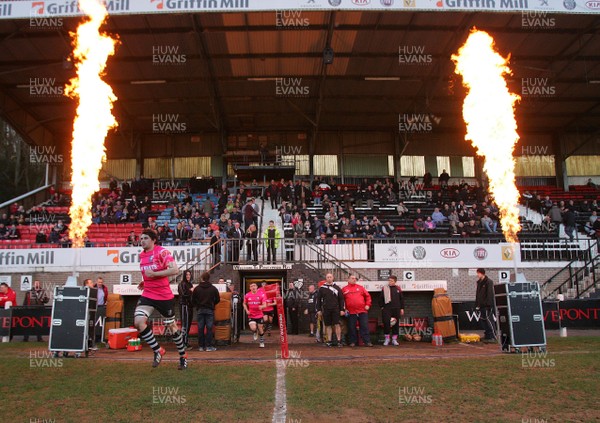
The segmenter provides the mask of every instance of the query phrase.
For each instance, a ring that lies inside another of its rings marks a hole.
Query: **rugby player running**
[[[168,250],[155,244],[157,240],[157,233],[150,229],[145,229],[140,237],[140,243],[143,251],[140,255],[140,267],[143,279],[137,288],[143,291],[135,309],[134,324],[138,331],[140,336],[154,352],[152,367],[157,367],[161,362],[166,352],[164,348],[159,345],[148,323],[149,318],[155,309],[164,317],[164,324],[173,332],[173,340],[177,347],[180,356],[178,370],[185,370],[187,366],[187,355],[182,333],[175,322],[175,307],[174,296],[170,288],[169,277],[178,275],[179,271],[173,257]]]

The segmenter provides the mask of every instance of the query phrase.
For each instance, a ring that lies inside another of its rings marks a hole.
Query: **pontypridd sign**
[[[329,11],[334,10],[357,11],[402,11],[411,12],[415,11],[454,12],[530,12],[551,13],[600,14],[600,0],[393,0],[103,0],[109,15],[182,13],[205,12],[240,12],[294,10],[304,10]],[[56,17],[74,17],[83,15],[76,0],[19,1],[0,1],[0,19],[34,19]]]

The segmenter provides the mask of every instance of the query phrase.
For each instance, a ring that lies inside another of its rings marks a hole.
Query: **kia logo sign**
[[[600,9],[600,1],[595,0],[593,1],[590,0],[585,3],[587,8],[589,9],[596,10]]]
[[[363,6],[368,5],[370,2],[370,0],[352,0],[352,3],[356,5]]]
[[[452,259],[457,258],[460,254],[459,250],[452,248],[446,248],[440,251],[440,255],[444,258],[448,259]]]
[[[481,247],[479,247],[474,250],[474,257],[478,260],[485,260],[487,257],[488,253],[486,249]]]

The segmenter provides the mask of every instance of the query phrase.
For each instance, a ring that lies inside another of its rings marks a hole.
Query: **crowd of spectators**
[[[350,238],[380,239],[397,237],[401,232],[420,235],[429,233],[446,234],[452,237],[476,237],[501,233],[499,211],[483,187],[476,182],[470,184],[463,180],[451,184],[449,174],[444,170],[438,177],[438,184],[434,187],[432,175],[427,171],[423,178],[370,180],[364,179],[357,184],[339,185],[334,178],[327,179],[316,177],[312,183],[300,180],[273,180],[265,187],[260,187],[255,180],[247,185],[241,183],[234,194],[226,185],[216,186],[213,178],[201,179],[192,176],[187,185],[162,201],[168,203],[171,214],[165,223],[157,224],[152,198],[153,182],[143,178],[119,183],[111,178],[109,188],[95,194],[92,199],[92,222],[98,224],[141,223],[144,228],[152,228],[158,232],[158,243],[178,245],[209,240],[237,237],[238,223],[244,237],[259,238],[261,207],[256,200],[260,196],[278,210],[287,237],[311,239],[319,243],[337,243]],[[573,239],[577,217],[581,214],[590,215],[582,230],[592,237],[600,232],[600,223],[597,219],[598,207],[597,200],[583,201],[577,204],[573,201],[553,201],[550,197],[526,192],[523,196],[527,201],[530,208],[544,215],[544,222],[535,230],[550,233],[556,231],[559,224],[563,222],[568,236]],[[27,210],[16,203],[0,219],[0,239],[20,239],[18,225],[37,223],[52,223],[39,231],[35,243],[53,243],[65,245],[69,243],[67,228],[62,219],[57,219],[44,205]],[[68,205],[69,199],[54,191],[47,205]],[[139,238],[133,230],[123,242],[131,246],[139,246]],[[193,195],[201,188],[214,195],[203,196],[201,201],[195,201]]]

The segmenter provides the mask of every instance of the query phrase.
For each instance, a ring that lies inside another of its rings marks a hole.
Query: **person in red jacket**
[[[367,290],[362,286],[357,284],[356,276],[351,275],[348,280],[348,284],[342,290],[344,297],[348,318],[348,324],[349,344],[352,348],[357,342],[357,335],[356,324],[358,320],[360,331],[360,335],[365,346],[370,347],[374,346],[371,342],[368,327],[368,310],[370,309],[372,301],[371,297]]]
[[[16,300],[16,295],[15,291],[10,288],[7,284],[3,282],[3,283],[0,284],[0,308],[4,309],[7,302],[11,302],[13,307],[17,305]]]

